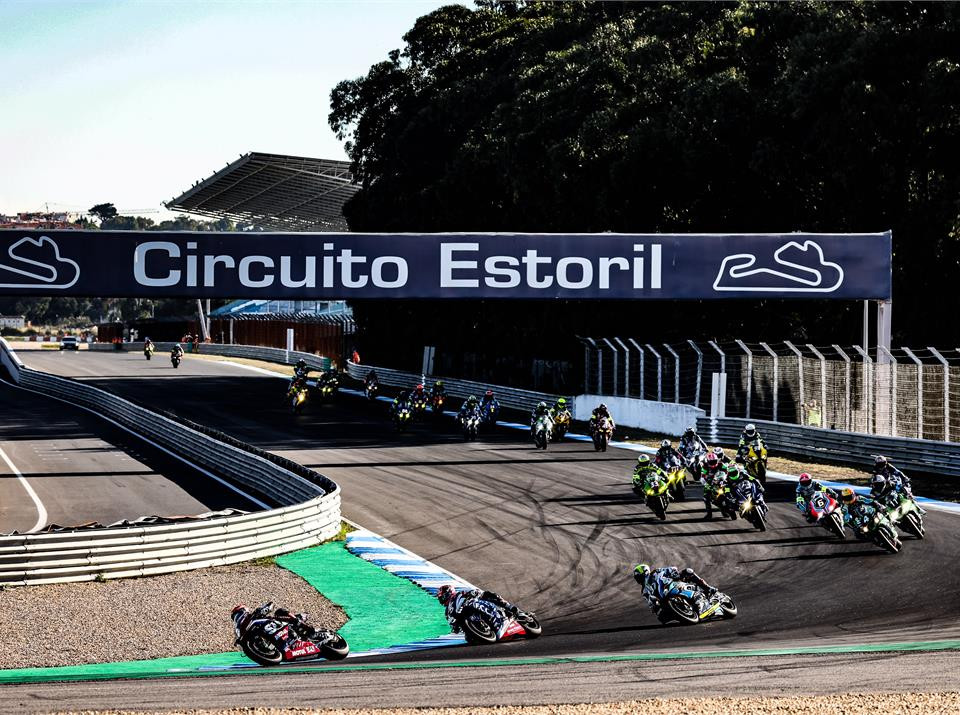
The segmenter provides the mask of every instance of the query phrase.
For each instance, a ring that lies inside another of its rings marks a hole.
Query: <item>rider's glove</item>
[[[712,596],[718,592],[718,588],[710,586],[707,590],[708,596]]]
[[[519,610],[517,606],[513,605],[511,605],[506,609],[509,614],[514,617],[518,615],[519,614]]]

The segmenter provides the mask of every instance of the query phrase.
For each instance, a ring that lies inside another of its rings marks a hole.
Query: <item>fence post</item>
[[[872,360],[865,348],[858,345],[853,345],[854,349],[863,357],[863,376],[864,390],[866,394],[866,421],[865,432],[870,433],[876,433],[876,428],[874,425],[875,407],[874,394],[874,382],[871,375],[872,367]]]
[[[835,344],[831,346],[841,357],[845,363],[845,427],[846,431],[852,431],[851,426],[850,386],[851,378],[851,363],[850,359],[846,354],[839,346]]]
[[[602,394],[602,356],[598,347],[594,339],[589,337],[583,338],[585,346],[585,371],[587,370],[589,362],[589,352],[590,348],[586,347],[588,344],[597,352],[598,358],[597,364],[598,366],[598,375],[596,385],[596,390],[595,394]],[[586,389],[589,393],[589,385],[585,384],[585,390]],[[585,383],[587,378],[585,373]]]
[[[688,343],[697,355],[697,368],[694,406],[699,408],[701,389],[703,362],[703,353],[692,340],[687,340]]]
[[[943,366],[944,374],[944,441],[950,441],[950,397],[949,384],[950,380],[949,371],[949,364],[939,351],[932,347],[928,347],[928,350],[940,361]]]
[[[778,355],[771,349],[767,343],[760,342],[760,344],[773,359],[773,384],[772,388],[773,394],[773,421],[778,423],[778,383],[779,379],[778,370]]]
[[[739,339],[735,341],[738,345],[747,355],[747,378],[746,401],[746,419],[751,419],[751,400],[752,386],[753,358],[752,353],[748,347]]]
[[[640,369],[640,390],[639,399],[645,399],[644,387],[645,373],[645,362],[643,348],[632,338],[627,339],[638,351],[640,358],[639,371]]]
[[[708,344],[712,347],[719,353],[721,362],[720,368],[720,372],[725,374],[725,354],[715,341],[708,341]]]
[[[609,339],[605,338],[601,339],[611,348],[613,359],[613,375],[612,394],[617,396],[618,392],[619,373],[618,368],[618,352]]]
[[[653,354],[657,361],[657,401],[662,403],[662,359],[660,354],[649,344],[645,344],[646,348]]]
[[[917,438],[923,439],[923,411],[924,407],[923,390],[923,364],[909,348],[903,347],[901,349],[913,360],[917,367],[917,399],[918,403],[917,414]]]
[[[625,356],[625,373],[624,378],[625,388],[623,394],[625,396],[630,396],[630,360],[629,349],[618,336],[613,339],[623,348]]]
[[[890,422],[891,436],[897,437],[897,391],[898,363],[896,359],[888,349],[884,346],[878,344],[878,366],[881,362],[881,356],[884,352],[887,355],[883,361],[890,374],[890,383],[889,398],[887,406],[890,412]]]
[[[680,372],[680,366],[679,355],[671,348],[669,344],[663,343],[664,347],[671,353],[675,361],[674,397],[674,403],[679,404],[679,394]]]
[[[817,357],[820,362],[821,370],[821,409],[823,426],[826,427],[827,423],[826,382],[826,358],[811,344],[807,344],[807,348]]]
[[[804,425],[807,423],[806,416],[804,412],[805,406],[805,394],[803,368],[803,357],[801,352],[789,341],[784,341],[784,344],[795,354],[797,359],[799,392],[800,414],[799,424]],[[822,407],[821,412],[822,415]]]

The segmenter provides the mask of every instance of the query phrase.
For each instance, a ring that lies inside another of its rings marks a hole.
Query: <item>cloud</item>
[[[834,291],[843,283],[844,273],[839,264],[825,260],[820,244],[807,239],[803,244],[791,240],[773,252],[773,266],[757,266],[757,256],[750,254],[737,254],[725,257],[722,262],[713,286],[715,291],[784,293],[789,292],[818,293],[829,293]]]
[[[79,265],[74,261],[61,256],[57,243],[49,237],[42,236],[38,239],[26,236],[8,247],[6,260],[0,260],[0,288],[41,288],[61,290],[71,287],[77,282],[80,272]]]

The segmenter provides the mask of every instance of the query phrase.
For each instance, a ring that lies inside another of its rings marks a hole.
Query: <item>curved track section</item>
[[[566,444],[538,453],[515,432],[502,432],[479,442],[463,444],[449,422],[415,428],[410,434],[394,435],[382,407],[344,396],[336,406],[311,404],[302,416],[291,415],[282,406],[283,383],[225,363],[186,359],[178,372],[153,370],[139,356],[80,354],[63,361],[58,355],[25,355],[29,366],[91,381],[96,385],[163,408],[180,410],[192,418],[323,472],[343,486],[343,514],[470,581],[498,591],[542,616],[545,637],[509,646],[509,656],[560,655],[859,643],[956,638],[960,631],[955,612],[960,570],[946,567],[960,550],[956,516],[932,512],[927,516],[928,538],[922,542],[906,537],[903,553],[891,558],[869,543],[841,542],[802,521],[793,507],[793,485],[773,482],[767,489],[771,510],[769,530],[761,534],[741,522],[705,521],[696,489],[690,501],[673,505],[666,522],[659,522],[630,493],[629,477],[634,455],[617,449],[600,455],[584,444]],[[690,628],[661,626],[645,608],[628,570],[640,559],[657,564],[689,565],[736,598],[742,611],[738,619]],[[416,656],[417,660],[507,656],[504,647],[445,650]]]
[[[0,532],[7,533],[51,525],[71,526],[96,521],[106,524],[147,515],[189,515],[232,507],[253,511],[259,508],[244,497],[143,440],[82,409],[0,382],[0,448],[10,461],[0,460]],[[47,516],[38,521],[40,506]]]

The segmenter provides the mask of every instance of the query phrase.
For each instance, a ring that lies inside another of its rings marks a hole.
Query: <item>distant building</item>
[[[25,316],[21,315],[17,316],[7,315],[0,315],[0,328],[12,328],[21,329],[27,326],[26,325]]]
[[[32,229],[36,230],[51,229],[76,229],[81,228],[74,223],[82,217],[80,213],[58,212],[52,212],[46,213],[42,212],[28,213],[22,212],[13,217],[0,214],[0,229]]]

